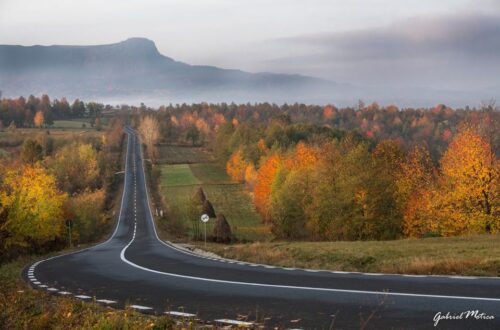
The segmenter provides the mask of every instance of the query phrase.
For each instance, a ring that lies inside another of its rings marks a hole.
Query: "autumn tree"
[[[50,165],[57,179],[58,184],[63,190],[72,194],[84,190],[88,188],[92,190],[98,187],[99,181],[99,171],[96,151],[91,144],[75,142],[66,145],[57,152],[55,158]]]
[[[155,160],[155,146],[158,141],[159,137],[160,137],[159,126],[157,119],[151,115],[147,115],[142,118],[139,127],[139,132],[141,136],[143,142],[147,148],[148,157],[153,160]]]
[[[123,121],[119,119],[116,119],[111,122],[110,127],[110,128],[107,133],[106,138],[106,145],[109,149],[114,150],[119,150],[124,134],[123,130],[124,126]]]
[[[272,192],[270,204],[270,221],[272,225],[272,230],[275,235],[279,237],[290,238],[297,238],[306,236],[305,226],[306,220],[306,210],[310,202],[310,188],[307,170],[291,171],[289,174],[285,168],[281,168],[275,177],[272,187]]]
[[[102,211],[104,206],[105,196],[104,189],[98,189],[94,191],[87,190],[75,196],[70,197],[67,201],[65,205],[69,212],[74,215],[72,219],[74,223],[74,241],[87,242],[95,238],[103,228],[106,220],[103,216]]]
[[[33,120],[35,126],[41,128],[44,123],[44,115],[42,111],[37,111]]]
[[[5,215],[0,229],[10,234],[1,242],[3,248],[16,247],[25,247],[32,243],[41,244],[54,239],[62,234],[63,226],[63,212],[62,208],[67,196],[57,188],[55,178],[40,166],[28,165],[20,169],[8,169],[5,175],[0,193],[0,213]]]
[[[257,177],[258,174],[253,163],[249,163],[251,164],[248,164],[245,170],[245,172],[244,179],[247,186],[252,192],[254,187]]]
[[[244,160],[241,149],[234,152],[228,161],[226,165],[226,171],[233,181],[244,182],[245,178],[245,173],[247,166],[247,162]]]
[[[498,215],[500,203],[499,189],[500,185],[499,174],[499,162],[486,139],[476,133],[471,129],[467,128],[460,132],[450,144],[448,149],[441,160],[442,182],[446,198],[444,207],[450,216],[443,220],[443,235],[454,235],[469,232],[490,232],[499,230],[499,220]]]
[[[271,189],[274,179],[275,175],[282,160],[280,156],[275,154],[268,157],[264,160],[258,171],[257,178],[254,190],[254,202],[257,210],[263,217],[265,219],[269,220],[269,209],[270,203]]]

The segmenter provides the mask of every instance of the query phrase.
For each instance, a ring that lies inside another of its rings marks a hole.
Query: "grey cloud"
[[[500,54],[500,16],[470,15],[464,15],[456,17],[416,18],[386,27],[340,33],[329,33],[301,36],[293,38],[280,39],[279,43],[292,44],[303,47],[311,47],[343,59],[361,60],[411,58],[453,54],[463,56],[487,58],[498,58]]]
[[[500,87],[500,15],[485,15],[476,13],[427,18],[415,18],[383,27],[343,32],[312,34],[276,40],[272,42],[276,50],[274,59],[267,62],[267,67],[274,67],[284,71],[296,71],[331,79],[354,83],[400,86],[422,86],[440,89],[461,90],[474,90]]]

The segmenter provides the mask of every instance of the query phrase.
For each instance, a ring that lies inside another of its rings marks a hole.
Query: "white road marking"
[[[130,305],[129,307],[134,309],[141,310],[152,310],[152,307],[145,306],[139,305]]]
[[[33,284],[38,285],[42,284],[40,283],[42,282],[36,281],[34,282],[33,283]]]
[[[249,322],[236,320],[226,319],[216,319],[215,322],[224,324],[242,326],[253,326],[254,324],[255,323]]]
[[[86,295],[75,295],[75,297],[79,299],[86,300],[91,299],[91,297]]]
[[[196,314],[187,313],[183,312],[173,311],[167,311],[163,314],[166,314],[172,316],[181,317],[192,318],[196,317]]]
[[[71,295],[71,293],[66,291],[59,291],[58,294],[65,295]]]
[[[100,299],[95,301],[97,301],[97,302],[105,304],[114,304],[117,302],[113,300],[104,299]]]
[[[51,287],[52,288],[47,288],[47,291],[55,292],[60,291],[58,289]]]
[[[45,285],[39,285],[40,288],[46,288],[49,286]]]
[[[402,276],[407,277],[412,277],[419,278],[428,277],[428,275],[420,275],[406,274],[402,274]]]
[[[500,298],[478,297],[456,296],[404,293],[400,292],[382,291],[353,290],[345,289],[326,288],[316,287],[296,286],[272,284],[245,282],[233,281],[199,277],[165,272],[152,269],[141,266],[134,263],[125,258],[125,251],[134,241],[135,237],[133,237],[131,241],[123,248],[120,254],[121,260],[130,265],[136,268],[153,273],[178,278],[216,283],[260,287],[276,288],[281,289],[301,290],[325,292],[347,293],[354,294],[363,294],[389,296],[417,297],[424,298],[454,299],[461,300],[467,300],[490,301],[500,302]]]

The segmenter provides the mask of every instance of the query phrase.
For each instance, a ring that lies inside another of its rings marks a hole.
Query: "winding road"
[[[284,268],[199,256],[158,238],[148,200],[141,145],[135,132],[127,127],[127,148],[124,186],[119,217],[114,234],[105,242],[84,250],[36,262],[25,269],[23,276],[34,288],[85,300],[94,297],[98,302],[118,307],[130,305],[139,310],[152,313],[179,312],[194,314],[202,320],[213,322],[217,319],[235,320],[245,315],[247,321],[258,323],[267,327],[314,329],[357,329],[361,328],[372,329],[433,329],[437,313],[455,315],[468,311],[479,311],[477,315],[457,320],[440,320],[437,329],[500,329],[500,278],[490,278],[370,274]]]

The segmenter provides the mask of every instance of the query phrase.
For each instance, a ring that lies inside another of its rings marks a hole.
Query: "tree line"
[[[76,98],[71,104],[64,98],[51,100],[47,94],[37,98],[31,94],[28,98],[20,97],[16,99],[0,99],[0,129],[8,127],[14,128],[19,127],[27,128],[38,127],[49,127],[53,125],[55,120],[82,118],[90,118],[90,126],[100,125],[100,121],[103,111],[111,109],[111,106],[93,102],[86,103]]]

